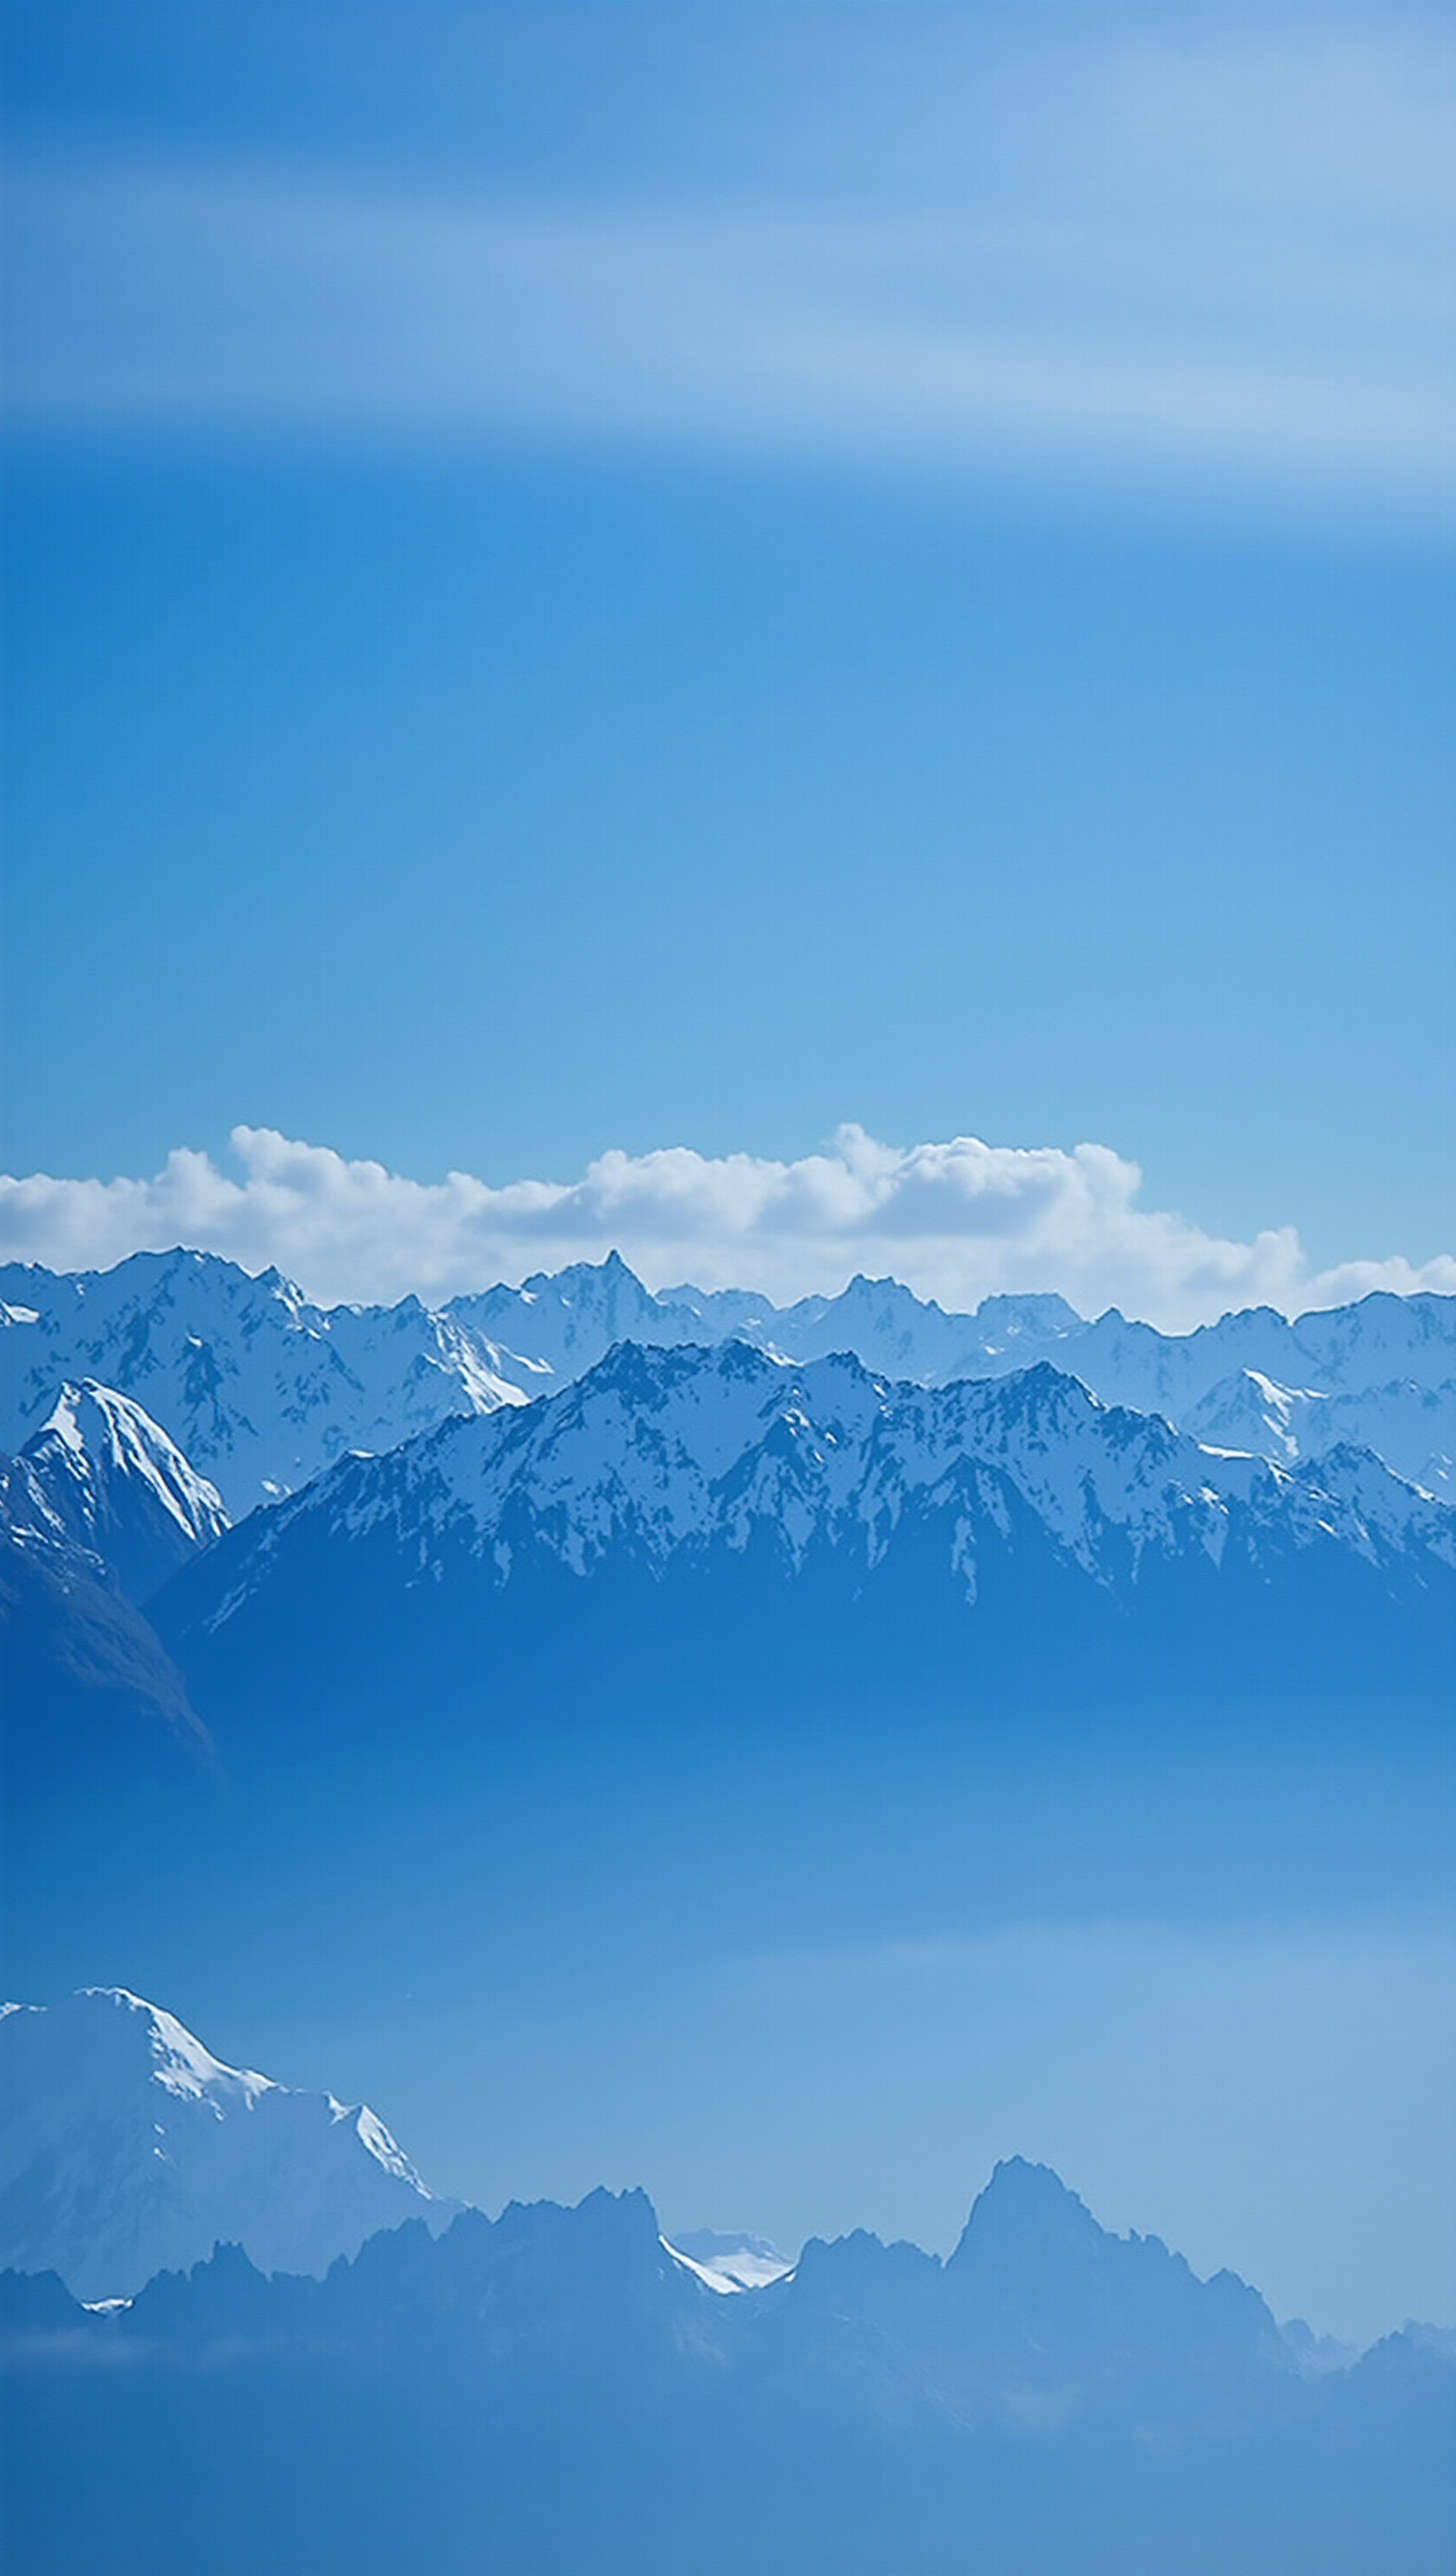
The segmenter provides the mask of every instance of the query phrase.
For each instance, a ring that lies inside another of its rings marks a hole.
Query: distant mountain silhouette
[[[375,2238],[321,2281],[263,2277],[232,2247],[185,2276],[162,2274],[124,2311],[88,2315],[52,2279],[4,2276],[3,2309],[13,2563],[67,2576],[96,2569],[193,2576],[200,2543],[216,2576],[346,2567],[362,2576],[406,2566],[450,2576],[831,2576],[1224,2576],[1435,2576],[1456,2534],[1456,2365],[1436,2337],[1394,2336],[1348,2371],[1306,2369],[1256,2293],[1227,2274],[1202,2283],[1156,2240],[1109,2237],[1052,2173],[1017,2162],[999,2166],[948,2263],[862,2235],[807,2247],[793,2276],[743,2296],[718,2296],[665,2247],[643,2194],[462,2215],[438,2242],[417,2222]]]

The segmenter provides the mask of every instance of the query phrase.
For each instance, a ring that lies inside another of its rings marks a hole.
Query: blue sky
[[[180,1237],[290,1269],[320,1296],[453,1289],[621,1243],[650,1278],[830,1288],[861,1264],[965,1303],[993,1285],[1047,1286],[1179,1324],[1249,1299],[1357,1292],[1375,1264],[1456,1255],[1450,1006],[1456,983],[1456,165],[1456,16],[1446,8],[1142,6],[417,7],[8,3],[6,10],[4,877],[4,1250],[69,1266]],[[264,1869],[238,1869],[246,1933],[210,1912],[210,1852],[174,1849],[102,1939],[78,1892],[35,1890],[26,1977],[130,1980],[241,2060],[374,2099],[441,2184],[495,2197],[645,2179],[673,2222],[901,2229],[946,2244],[994,2154],[1046,2154],[1111,2222],[1149,2227],[1358,2332],[1450,2306],[1449,1877],[1424,1846],[1413,1890],[1354,1792],[1333,1858],[1309,1836],[1302,1786],[1270,1809],[1273,1851],[1211,1927],[1129,1792],[1142,1860],[1053,1906],[957,1884],[853,1919],[641,1951],[617,1884],[512,1986],[507,1916],[410,1918],[379,1831],[334,1824],[332,1930],[318,1956]],[[377,1981],[364,1992],[350,1915],[368,1862],[382,1890]],[[1446,1810],[1392,1790],[1391,1849]],[[1244,1827],[1220,1814],[1191,1836],[1215,1875]]]
[[[1450,12],[1148,9],[166,10],[9,10],[6,886],[9,1171],[149,1176],[178,1145],[222,1156],[239,1120],[410,1175],[572,1181],[608,1149],[802,1158],[849,1120],[899,1147],[966,1134],[1024,1149],[1100,1143],[1142,1165],[1149,1202],[1224,1238],[1297,1225],[1311,1265],[1437,1255],[1456,1245],[1447,1032],[1454,938],[1452,184],[1441,144],[1456,81]]]

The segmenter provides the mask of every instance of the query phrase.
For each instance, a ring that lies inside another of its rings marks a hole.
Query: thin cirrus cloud
[[[991,1292],[1057,1289],[1088,1315],[1115,1304],[1166,1329],[1187,1329],[1235,1307],[1267,1302],[1289,1313],[1382,1290],[1456,1292],[1456,1258],[1364,1260],[1312,1274],[1293,1227],[1268,1230],[1249,1243],[1216,1238],[1181,1216],[1140,1206],[1140,1169],[1104,1145],[1014,1150],[967,1138],[896,1149],[846,1125],[826,1151],[787,1163],[741,1153],[712,1159],[682,1146],[638,1155],[607,1151],[571,1184],[526,1180],[496,1187],[461,1172],[429,1185],[265,1129],[238,1126],[231,1135],[237,1178],[198,1151],[178,1148],[154,1178],[0,1177],[0,1254],[60,1269],[106,1267],[134,1252],[184,1245],[223,1254],[255,1272],[275,1263],[321,1302],[447,1296],[619,1250],[649,1285],[745,1286],[781,1301],[840,1290],[855,1273],[890,1274],[949,1308],[967,1309]]]
[[[1456,493],[1456,296],[1446,247],[1456,212],[1447,111],[1456,105],[1456,46],[1437,20],[1350,20],[1342,32],[1197,20],[1178,39],[1139,20],[1130,34],[970,46],[943,20],[910,13],[904,40],[882,60],[847,55],[810,150],[791,114],[776,147],[706,116],[696,172],[689,129],[675,158],[637,173],[467,163],[436,175],[352,159],[190,160],[174,144],[147,157],[20,157],[10,182],[9,406],[17,420],[539,439],[657,439],[709,448],[1191,479],[1448,511]]]

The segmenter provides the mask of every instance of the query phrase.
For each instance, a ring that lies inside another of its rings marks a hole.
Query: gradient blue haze
[[[1456,972],[1450,117],[1452,12],[1165,10],[61,9],[20,0],[6,12],[11,423],[4,460],[4,1165],[13,1172],[150,1173],[177,1143],[220,1152],[240,1119],[415,1174],[571,1178],[607,1146],[802,1155],[848,1118],[885,1138],[1112,1146],[1144,1164],[1150,1201],[1234,1236],[1297,1223],[1313,1261],[1449,1250],[1456,1232],[1449,1010]],[[392,1856],[459,1830],[449,1817],[318,1817],[317,1922],[260,1879],[235,1923],[207,1917],[209,1854],[169,1848],[103,1936],[38,1890],[14,1963],[29,1984],[123,1980],[177,2010],[226,2056],[375,2100],[440,2186],[491,2196],[646,2181],[670,2220],[805,2232],[863,2221],[947,2243],[995,2154],[1047,2155],[1112,2223],[1151,2227],[1362,2334],[1408,2305],[1450,2316],[1450,1881],[1440,1816],[1363,1810],[1353,1790],[1329,1835],[1245,1869],[1240,1812],[1211,1814],[1196,1855],[1067,1870],[1057,1898],[966,1877],[911,1891],[866,1866],[864,1907],[814,1925],[777,1894],[759,1947],[712,1912],[637,1919],[630,1838],[553,1927],[506,1874],[464,1917],[391,1889]],[[1013,349],[1021,390],[982,420],[955,370]],[[603,320],[573,281],[600,243]],[[718,1861],[742,1820],[703,1816]]]

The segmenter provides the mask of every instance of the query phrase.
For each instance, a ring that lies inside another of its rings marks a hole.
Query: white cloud
[[[992,1291],[1056,1289],[1089,1315],[1112,1303],[1169,1329],[1185,1329],[1234,1307],[1266,1302],[1290,1314],[1376,1290],[1456,1292],[1456,1258],[1366,1260],[1311,1274],[1293,1227],[1265,1231],[1249,1243],[1215,1238],[1181,1216],[1140,1206],[1140,1169],[1104,1145],[1013,1150],[966,1138],[894,1149],[849,1125],[826,1152],[788,1163],[740,1154],[712,1160],[682,1146],[635,1156],[610,1150],[572,1184],[525,1180],[496,1189],[463,1172],[428,1185],[261,1128],[236,1127],[231,1140],[239,1178],[192,1149],[177,1149],[153,1179],[0,1178],[0,1254],[62,1268],[106,1267],[135,1251],[184,1245],[219,1252],[256,1271],[275,1263],[322,1302],[446,1296],[617,1249],[650,1285],[749,1286],[784,1302],[805,1293],[836,1293],[856,1271],[893,1275],[950,1308],[967,1309]]]

